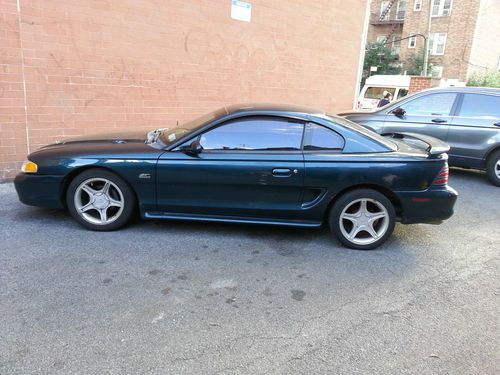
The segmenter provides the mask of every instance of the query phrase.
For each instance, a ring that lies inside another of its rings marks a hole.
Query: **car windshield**
[[[202,127],[208,123],[217,119],[227,114],[226,110],[224,107],[199,117],[193,120],[183,124],[177,127],[169,129],[162,129],[159,136],[159,140],[167,147],[186,135],[193,132]]]

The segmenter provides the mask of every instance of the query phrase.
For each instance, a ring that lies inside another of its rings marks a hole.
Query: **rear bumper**
[[[61,198],[63,176],[62,176],[27,174],[21,173],[16,176],[14,182],[16,191],[21,202],[27,205],[54,208],[64,208],[64,206]]]
[[[425,223],[438,223],[451,217],[454,212],[454,207],[458,194],[453,188],[446,186],[447,187],[431,188],[424,191],[400,192],[397,193],[402,206],[401,219],[402,224]]]

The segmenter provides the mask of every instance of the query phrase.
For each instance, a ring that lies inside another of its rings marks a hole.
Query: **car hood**
[[[28,155],[29,160],[43,162],[47,160],[53,161],[68,158],[91,158],[95,159],[108,158],[124,158],[134,156],[134,158],[145,158],[156,157],[159,153],[163,152],[161,147],[155,147],[155,144],[146,144],[147,135],[146,131],[135,131],[131,132],[120,132],[68,138],[42,147]]]
[[[61,140],[49,145],[44,147],[50,147],[59,145],[74,144],[102,143],[112,143],[116,144],[133,143],[144,143],[148,134],[144,131],[133,131],[129,132],[121,132],[102,134],[83,136],[74,137]]]

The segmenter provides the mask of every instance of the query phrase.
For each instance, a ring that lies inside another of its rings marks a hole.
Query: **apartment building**
[[[398,57],[397,61],[403,68],[407,67],[412,57],[418,54],[423,54],[425,47],[425,37],[429,38],[429,60],[432,67],[429,73],[436,78],[466,80],[475,70],[500,69],[500,22],[500,0],[372,0],[370,7],[371,11],[368,38],[368,42],[384,42],[395,51]]]

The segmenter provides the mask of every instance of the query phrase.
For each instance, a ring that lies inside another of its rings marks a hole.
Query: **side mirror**
[[[400,118],[404,116],[406,112],[403,108],[399,107],[395,108],[395,109],[391,111],[391,113],[398,117],[400,117]]]
[[[198,140],[195,140],[188,146],[182,149],[182,151],[188,155],[193,156],[197,156],[202,152],[203,148]]]

